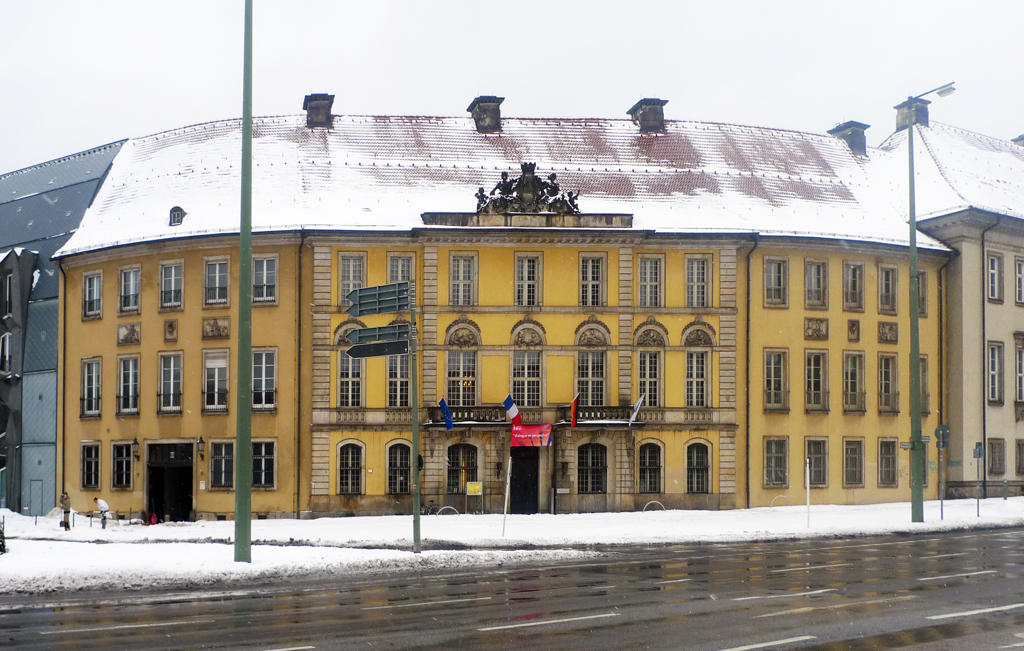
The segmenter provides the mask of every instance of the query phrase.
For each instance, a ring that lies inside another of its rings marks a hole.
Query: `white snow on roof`
[[[478,134],[470,118],[334,116],[333,129],[307,129],[304,115],[254,118],[252,222],[254,232],[309,229],[401,231],[422,227],[423,212],[473,212],[477,186],[489,191],[503,170],[518,176],[520,161],[536,162],[538,175],[557,172],[563,190],[581,190],[580,207],[584,213],[633,213],[633,228],[667,233],[756,232],[762,235],[836,238],[904,245],[908,242],[905,131],[863,157],[853,155],[842,140],[826,135],[713,123],[669,121],[663,134],[641,134],[631,121],[580,119],[545,120],[505,118],[499,134]],[[107,178],[75,235],[57,252],[59,256],[143,241],[239,232],[241,124],[237,119],[201,124],[128,140],[116,157]],[[1017,145],[938,125],[917,130],[918,214],[923,216],[969,205],[1011,215],[1024,214],[1024,155]],[[180,205],[187,212],[183,224],[169,227],[169,210]],[[939,243],[919,233],[918,246],[944,250]]]

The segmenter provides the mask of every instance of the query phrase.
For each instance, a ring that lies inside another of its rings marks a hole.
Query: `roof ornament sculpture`
[[[477,202],[477,213],[495,214],[518,213],[538,213],[547,212],[559,214],[580,214],[577,202],[580,192],[562,192],[555,173],[549,174],[546,180],[536,176],[536,164],[523,162],[521,166],[521,176],[510,180],[508,171],[503,171],[499,180],[489,194],[481,186],[476,194]]]

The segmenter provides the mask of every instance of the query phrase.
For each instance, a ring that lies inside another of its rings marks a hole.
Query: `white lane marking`
[[[854,564],[851,563],[837,563],[839,564],[819,565],[812,565],[797,567],[771,570],[770,573],[777,573],[797,571],[823,569],[841,567],[846,567]]]
[[[796,608],[759,615],[754,617],[754,619],[797,614],[805,614],[812,611],[839,609],[853,606],[864,605],[868,605],[914,599],[914,596],[899,597],[849,602],[824,606],[809,606]]]
[[[537,621],[518,624],[507,625],[479,628],[477,630],[482,632],[489,631],[529,627],[579,621],[619,616],[619,613],[608,613],[603,614],[551,620]]]
[[[775,599],[802,596],[807,596],[836,591],[836,589],[821,589],[812,591],[793,593],[771,595],[751,596],[731,599],[734,601],[740,601],[760,599]]]
[[[476,601],[491,600],[493,597],[480,597],[476,598],[467,598],[422,602],[402,604],[393,604],[369,607],[363,607],[362,610],[377,610],[395,608],[403,608],[421,606],[426,606],[443,604],[469,602]]]
[[[923,577],[916,579],[919,581],[929,581],[963,577],[981,575],[985,574],[998,573],[994,570],[990,570],[984,571],[971,572],[931,577]]]
[[[107,631],[133,629],[153,628],[192,624],[212,623],[216,621],[212,619],[204,619],[200,620],[182,620],[166,622],[139,624],[128,624],[98,627],[56,630],[44,631],[40,631],[40,635],[56,635],[78,633],[86,633]]]
[[[808,635],[806,636],[801,636],[748,645],[720,650],[723,651],[750,651],[750,650],[776,646],[814,639],[817,637]]]
[[[656,584],[671,584],[675,583],[688,582],[693,579],[687,578],[680,579],[666,580],[656,582]]]
[[[299,646],[293,647],[271,649],[265,651],[304,651],[317,648],[314,646]]]
[[[966,555],[969,553],[965,552],[962,552],[960,553],[951,553],[945,554],[929,555],[920,557],[920,558],[927,559],[954,557]]]
[[[1024,642],[1019,642],[1021,643],[1018,643],[1007,645],[997,647],[995,648],[1000,649],[1015,648],[1024,647]]]
[[[1004,606],[982,609],[937,615],[925,617],[931,620],[938,620],[959,617],[963,617],[994,612],[1001,612],[1015,609],[1024,606],[1024,603],[1017,603]]]
[[[598,586],[590,586],[589,589],[594,590],[608,590],[612,589],[616,587],[615,585],[602,585]]]

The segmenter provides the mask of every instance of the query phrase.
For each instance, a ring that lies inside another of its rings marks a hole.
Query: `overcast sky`
[[[475,95],[503,95],[503,115],[523,117],[620,117],[639,97],[667,98],[666,118],[726,122],[820,132],[848,119],[869,123],[869,145],[876,145],[893,130],[897,102],[949,81],[956,81],[957,93],[933,100],[931,118],[1007,140],[1024,132],[1024,2],[1016,0],[952,0],[769,1],[755,0],[651,1],[360,1],[254,0],[254,115],[300,114],[303,96],[311,92],[334,93],[334,113],[461,116]],[[122,138],[140,136],[190,124],[241,115],[243,0],[6,0],[0,12],[0,174]]]

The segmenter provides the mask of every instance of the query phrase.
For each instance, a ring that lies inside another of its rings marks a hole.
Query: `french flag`
[[[503,405],[506,409],[507,415],[514,425],[518,426],[522,424],[522,417],[510,393],[503,401]]]

